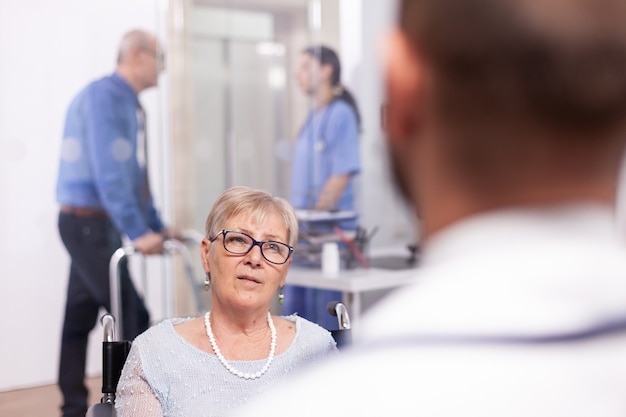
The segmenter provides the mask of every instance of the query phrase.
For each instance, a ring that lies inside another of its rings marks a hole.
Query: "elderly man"
[[[372,309],[361,323],[360,345],[337,360],[311,370],[242,414],[271,416],[379,416],[383,415],[446,416],[595,416],[626,416],[626,251],[615,223],[617,183],[626,137],[626,3],[622,0],[402,0],[399,12],[399,28],[391,35],[387,50],[388,142],[393,169],[400,189],[420,214],[424,253],[416,285],[397,291]]]
[[[89,332],[95,326],[99,307],[110,308],[109,293],[109,261],[115,250],[122,245],[121,234],[128,236],[137,250],[145,254],[161,253],[166,230],[154,206],[148,185],[146,168],[145,119],[138,97],[138,93],[157,84],[158,73],[163,69],[163,56],[154,35],[140,30],[134,30],[124,35],[119,48],[117,67],[113,74],[91,83],[79,93],[70,105],[66,118],[57,186],[57,200],[60,205],[58,225],[62,240],[71,258],[71,264],[62,337],[59,377],[59,384],[64,400],[62,407],[63,416],[70,417],[84,416],[87,409],[87,390],[84,384],[86,352]],[[127,268],[122,265],[122,299],[125,316],[123,333],[126,339],[132,339],[149,326],[149,314],[131,282]]]

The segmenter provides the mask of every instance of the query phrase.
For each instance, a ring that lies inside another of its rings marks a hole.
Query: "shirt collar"
[[[116,71],[112,74],[111,79],[118,85],[127,93],[134,98],[137,103],[139,102],[138,98],[138,94],[134,91],[128,82]]]
[[[616,241],[620,238],[614,211],[610,206],[598,204],[572,204],[530,208],[496,210],[469,217],[446,228],[435,234],[425,242],[423,254],[420,263],[424,265],[437,264],[451,260],[474,250],[483,250],[490,247],[500,247],[510,242],[527,241],[540,241],[556,237],[575,239],[612,240]]]

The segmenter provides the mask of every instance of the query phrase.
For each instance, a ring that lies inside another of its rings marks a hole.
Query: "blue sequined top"
[[[118,417],[135,416],[173,416],[188,417],[229,416],[235,409],[274,385],[287,375],[323,357],[337,352],[336,344],[330,333],[321,327],[300,317],[293,315],[282,317],[295,323],[297,333],[289,349],[275,357],[267,372],[257,379],[251,380],[242,379],[230,373],[219,361],[216,356],[197,348],[175,331],[174,325],[192,319],[168,319],[151,328],[134,340],[118,385],[116,407]],[[263,367],[266,359],[250,361],[229,361],[235,368],[244,372],[254,373]]]

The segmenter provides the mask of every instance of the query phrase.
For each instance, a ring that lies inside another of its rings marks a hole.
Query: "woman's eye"
[[[279,253],[282,251],[281,245],[276,243],[272,243],[270,242],[266,244],[265,249],[271,251]]]
[[[240,236],[229,236],[228,242],[234,244],[246,244],[249,242],[244,237]]]

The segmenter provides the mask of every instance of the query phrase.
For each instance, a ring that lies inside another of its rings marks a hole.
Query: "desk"
[[[343,295],[343,302],[347,307],[352,321],[357,322],[361,314],[362,307],[361,302],[361,296],[363,292],[395,288],[416,282],[417,273],[415,268],[411,268],[399,270],[372,268],[365,269],[361,268],[340,271],[338,277],[325,277],[320,269],[292,266],[289,271],[287,279],[288,284],[311,288],[341,291]]]

